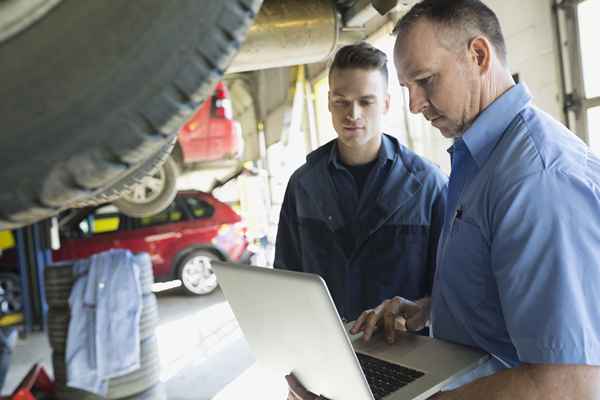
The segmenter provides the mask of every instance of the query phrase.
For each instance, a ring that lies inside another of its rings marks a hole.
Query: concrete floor
[[[162,371],[161,380],[165,382],[168,398],[175,400],[198,400],[211,399],[224,387],[238,376],[253,363],[254,359],[234,317],[220,290],[208,296],[190,297],[179,294],[178,289],[157,293],[161,321],[157,330]],[[10,394],[32,365],[37,362],[42,364],[51,372],[51,352],[46,336],[41,333],[34,333],[17,343],[3,393]]]

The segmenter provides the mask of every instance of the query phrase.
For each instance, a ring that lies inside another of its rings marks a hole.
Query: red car
[[[240,123],[232,118],[233,112],[229,93],[227,88],[223,82],[219,82],[210,98],[206,100],[203,104],[180,130],[177,141],[171,155],[155,173],[144,178],[135,186],[114,203],[124,214],[135,217],[141,217],[154,214],[164,209],[173,199],[176,193],[176,181],[179,173],[202,168],[202,163],[212,162],[220,160],[241,158],[243,148],[243,141]]]
[[[223,82],[219,82],[216,86],[211,99],[203,104],[190,119],[180,130],[178,142],[174,151],[174,157],[183,169],[188,165],[194,163],[236,158],[240,157],[243,147],[242,134],[239,122],[232,119],[233,114],[231,102],[228,90]]]
[[[52,254],[53,261],[71,260],[85,258],[102,251],[115,248],[125,248],[135,252],[147,252],[151,255],[156,281],[180,279],[184,290],[189,294],[198,295],[208,294],[216,288],[217,281],[211,267],[211,261],[216,259],[244,262],[250,257],[247,248],[246,229],[239,215],[228,205],[219,201],[210,194],[196,191],[186,191],[178,193],[174,201],[163,211],[150,217],[136,218],[129,217],[121,213],[112,204],[101,206],[87,213],[76,210],[62,219],[61,236],[61,248]]]

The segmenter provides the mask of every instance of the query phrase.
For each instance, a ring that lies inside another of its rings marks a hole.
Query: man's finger
[[[409,319],[413,317],[415,315],[421,312],[422,308],[421,306],[414,302],[405,299],[399,307],[399,309],[398,313],[402,315],[406,318]]]
[[[387,308],[384,314],[384,331],[386,339],[389,344],[393,344],[395,340],[395,331],[394,322],[396,317],[394,313],[392,312],[390,308]]]
[[[407,327],[407,322],[405,318],[401,316],[397,316],[394,320],[394,322],[393,326],[395,331],[405,332],[408,330]]]
[[[288,391],[287,400],[296,400],[299,398],[290,390]]]
[[[285,376],[289,389],[292,393],[297,398],[304,400],[312,400],[318,397],[311,392],[306,389],[295,376],[292,372]]]
[[[380,317],[380,314],[374,311],[369,314],[369,315],[367,319],[366,324],[363,330],[364,334],[363,339],[366,341],[370,340],[370,339],[375,331],[377,330]]]
[[[392,299],[385,305],[384,320],[384,325],[386,338],[389,344],[393,344],[395,342],[396,336],[395,321],[397,316],[400,315],[402,306],[407,300],[397,296]]]
[[[352,327],[349,333],[356,334],[360,332],[362,327],[366,320],[372,310],[365,310],[367,311],[363,311],[359,317],[355,322]]]
[[[424,316],[422,312],[420,312],[411,318],[405,321],[405,324],[406,330],[413,331],[419,331],[425,328],[426,324],[425,316]]]

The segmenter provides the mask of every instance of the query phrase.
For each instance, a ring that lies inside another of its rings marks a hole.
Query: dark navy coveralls
[[[353,177],[340,161],[335,139],[308,155],[306,163],[293,174],[289,181],[281,211],[277,236],[274,266],[278,268],[320,274],[327,284],[341,317],[346,320],[354,320],[366,309],[375,307],[388,298],[399,296],[414,300],[431,294],[437,245],[444,218],[447,179],[438,167],[416,155],[392,137],[384,134],[378,157],[360,194]]]

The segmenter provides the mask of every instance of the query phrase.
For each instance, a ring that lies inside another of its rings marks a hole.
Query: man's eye
[[[417,80],[417,83],[422,87],[429,86],[431,83],[433,79],[433,76],[428,76],[428,77]]]
[[[346,106],[348,102],[346,101],[340,100],[333,101],[335,102],[333,103],[337,106]]]
[[[374,104],[374,102],[370,100],[366,100],[361,102],[361,106],[370,106],[370,105]]]

